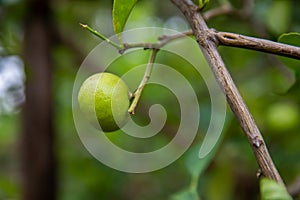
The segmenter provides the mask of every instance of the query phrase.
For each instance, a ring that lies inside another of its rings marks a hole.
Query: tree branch
[[[238,120],[243,130],[247,137],[263,175],[276,181],[281,184],[284,184],[269,154],[268,150],[261,134],[252,116],[244,102],[231,77],[217,49],[217,45],[218,41],[213,37],[211,37],[210,30],[207,26],[203,18],[192,1],[188,0],[171,0],[181,11],[185,16],[189,22],[192,28],[194,34],[198,43],[210,66],[217,80],[225,95],[226,95],[227,101]]]
[[[272,41],[264,39],[247,36],[239,34],[232,33],[226,32],[220,32],[210,29],[206,31],[210,38],[215,38],[216,44],[219,46],[228,46],[241,48],[254,50],[273,54],[292,58],[300,60],[300,47],[298,47],[282,43]],[[164,35],[159,38],[159,42],[155,43],[141,43],[129,44],[125,43],[121,53],[129,49],[134,48],[159,49],[163,46],[172,41],[186,36],[193,35],[193,30],[188,30],[179,34],[169,35]]]
[[[218,40],[217,45],[230,46],[260,51],[274,54],[292,58],[300,59],[300,47],[298,47],[286,44],[275,42],[269,40],[258,38],[251,37],[233,33],[225,32],[218,32],[212,29],[210,31],[208,28],[207,33],[211,35],[211,38],[215,37]],[[84,28],[85,28],[92,33],[98,37],[104,40],[110,44],[118,49],[121,54],[127,50],[133,48],[155,49],[159,49],[172,41],[190,35],[194,35],[193,30],[188,30],[177,34],[169,35],[163,35],[158,38],[158,42],[154,43],[124,43],[123,45],[119,45],[115,43],[97,31],[88,26],[89,25],[79,24]],[[209,13],[206,15],[215,15]],[[222,10],[222,7],[218,8]],[[216,11],[212,11],[213,13]],[[217,10],[218,14],[220,14]]]
[[[163,47],[165,45],[172,41],[186,36],[191,35],[193,34],[191,30],[188,30],[177,34],[169,35],[162,35],[158,38],[158,42],[154,43],[126,43],[122,44],[124,45],[123,49],[119,50],[120,53],[124,53],[127,50],[132,48],[136,48],[153,49],[159,49]]]
[[[299,59],[300,59],[300,47],[296,47],[291,45],[275,42],[268,40],[245,36],[238,34],[231,33],[225,32],[217,32],[215,35],[219,41],[219,45],[238,47],[242,48],[251,49],[255,50],[274,54],[292,58]]]

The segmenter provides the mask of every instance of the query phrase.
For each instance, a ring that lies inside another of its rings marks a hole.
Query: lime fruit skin
[[[128,118],[129,96],[129,90],[125,82],[119,77],[110,73],[104,72],[95,74],[87,78],[83,83],[79,91],[78,98],[79,106],[81,110],[85,115],[90,122],[97,128],[101,127],[102,131],[106,132],[110,132],[118,130],[126,123]]]

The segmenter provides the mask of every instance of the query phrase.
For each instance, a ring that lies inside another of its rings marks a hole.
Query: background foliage
[[[119,172],[105,166],[93,158],[80,142],[73,123],[71,102],[73,82],[78,68],[86,55],[101,41],[79,27],[78,22],[87,23],[109,37],[114,34],[112,22],[112,0],[94,0],[52,1],[53,16],[60,40],[56,44],[52,52],[55,60],[53,93],[55,114],[54,123],[56,134],[55,148],[58,161],[58,198],[63,200],[86,199],[194,199],[196,191],[205,199],[254,199],[259,197],[258,182],[256,178],[257,166],[254,156],[236,120],[229,114],[222,142],[211,157],[212,161],[208,159],[205,167],[194,164],[195,160],[190,158],[199,147],[209,122],[210,112],[210,99],[202,79],[183,61],[161,52],[158,57],[159,62],[173,66],[187,77],[197,93],[201,109],[200,130],[192,148],[181,158],[171,165],[161,170],[146,174],[130,174]],[[269,147],[272,157],[287,185],[293,182],[300,173],[300,139],[299,134],[300,122],[300,97],[297,67],[287,68],[284,64],[290,65],[291,59],[284,59],[257,52],[220,46],[220,51],[239,89],[262,132]],[[21,195],[21,187],[19,152],[19,141],[21,129],[20,105],[22,101],[22,84],[4,80],[6,58],[13,56],[22,57],[23,17],[26,11],[26,3],[22,0],[1,0],[0,5],[0,134],[0,199],[19,199]],[[208,21],[209,26],[218,30],[238,33],[275,40],[284,32],[300,32],[300,2],[296,0],[256,0],[252,15],[244,18],[233,15],[220,16]],[[182,31],[189,28],[184,18],[171,2],[155,0],[150,1],[139,0],[129,16],[125,29],[149,26],[156,26],[170,28]],[[176,110],[176,101],[170,92],[154,86],[146,88],[136,115],[137,122],[143,124],[148,122],[148,115],[143,113],[154,103],[160,103],[167,108],[169,124],[155,140],[147,141],[159,147],[172,139],[172,130],[178,126],[178,110]],[[132,67],[147,60],[147,52],[134,53],[131,59],[119,60],[111,66],[110,70],[121,75]],[[144,147],[146,143],[128,138],[117,132],[112,134],[112,140],[121,146],[139,149]],[[205,10],[218,6],[224,1],[211,0]],[[242,5],[242,0],[231,0],[232,5],[239,9]],[[7,110],[4,105],[8,98],[14,103]],[[300,66],[299,61],[293,61],[293,66]],[[19,63],[19,71],[24,71],[23,66]],[[190,169],[192,162],[196,169]],[[31,72],[26,72],[25,80]],[[141,76],[137,75],[137,81]]]

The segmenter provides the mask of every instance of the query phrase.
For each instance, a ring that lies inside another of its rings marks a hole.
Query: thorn
[[[256,174],[257,178],[260,178],[262,176],[262,172],[260,168],[259,168]]]
[[[256,136],[252,138],[252,144],[257,148],[259,148],[263,143],[264,142],[260,139],[258,138],[260,137]]]

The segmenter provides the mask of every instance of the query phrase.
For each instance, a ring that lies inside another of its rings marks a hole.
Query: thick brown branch
[[[229,46],[239,47],[242,48],[251,49],[264,52],[271,53],[278,55],[280,55],[297,59],[300,59],[300,47],[297,47],[289,45],[262,39],[237,34],[225,32],[217,32],[216,35],[220,45]]]
[[[276,181],[282,184],[284,184],[270,156],[265,143],[261,134],[253,118],[244,102],[233,81],[220,55],[217,50],[217,43],[216,38],[212,38],[210,32],[211,32],[200,13],[197,10],[197,6],[194,5],[192,1],[188,0],[171,0],[182,12],[185,16],[189,22],[191,26],[198,43],[210,66],[219,84],[223,91],[232,110],[236,116],[243,130],[246,135],[254,153],[259,166],[261,170],[263,175]]]

